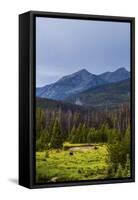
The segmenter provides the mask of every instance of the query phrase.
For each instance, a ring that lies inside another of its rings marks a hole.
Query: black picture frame
[[[28,188],[44,188],[48,187],[71,186],[85,185],[102,184],[116,183],[135,182],[135,18],[131,17],[111,16],[96,15],[80,14],[66,13],[46,12],[34,11],[30,11],[19,15],[19,184]],[[81,181],[75,182],[52,183],[42,184],[35,184],[35,102],[35,82],[36,84],[35,75],[36,75],[35,68],[35,16],[43,17],[58,18],[75,19],[92,20],[109,21],[126,22],[130,22],[131,26],[131,81],[131,131],[132,135],[131,144],[132,157],[131,162],[131,177],[129,178],[118,179],[102,180]]]

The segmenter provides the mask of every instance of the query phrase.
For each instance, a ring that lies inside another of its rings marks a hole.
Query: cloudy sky
[[[85,68],[90,72],[95,74],[99,74],[108,71],[113,71],[120,67],[124,67],[129,70],[130,68],[130,23],[114,22],[95,21],[83,20],[61,19],[51,18],[37,17],[36,20],[36,86],[39,87],[52,83],[56,81],[63,76],[73,73],[77,71]]]

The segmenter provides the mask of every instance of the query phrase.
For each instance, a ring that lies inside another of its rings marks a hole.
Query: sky
[[[101,21],[83,20],[77,20],[57,18],[36,17],[36,87],[41,87],[46,85],[55,82],[63,76],[71,74],[80,70],[85,69],[94,74],[100,74],[107,71],[113,71],[121,67],[125,67],[126,69],[130,71],[130,23],[118,22]]]

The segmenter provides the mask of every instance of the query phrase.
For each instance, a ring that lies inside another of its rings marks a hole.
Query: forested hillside
[[[101,109],[105,107],[112,108],[120,106],[120,104],[127,103],[130,101],[130,79],[128,79],[120,82],[107,84],[93,88],[87,90],[78,94],[70,96],[64,100],[71,103],[75,103],[78,98],[81,103],[81,105],[89,107],[93,106],[94,107],[100,107]]]

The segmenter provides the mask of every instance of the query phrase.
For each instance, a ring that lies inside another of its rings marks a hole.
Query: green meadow
[[[106,145],[88,146],[82,146],[78,147],[78,143],[77,145],[73,144],[74,147],[69,148],[71,149],[65,150],[51,150],[39,152],[36,152],[36,171],[37,177],[36,175],[37,182],[55,182],[85,180],[103,179],[107,177],[108,161],[108,153],[106,147]]]

